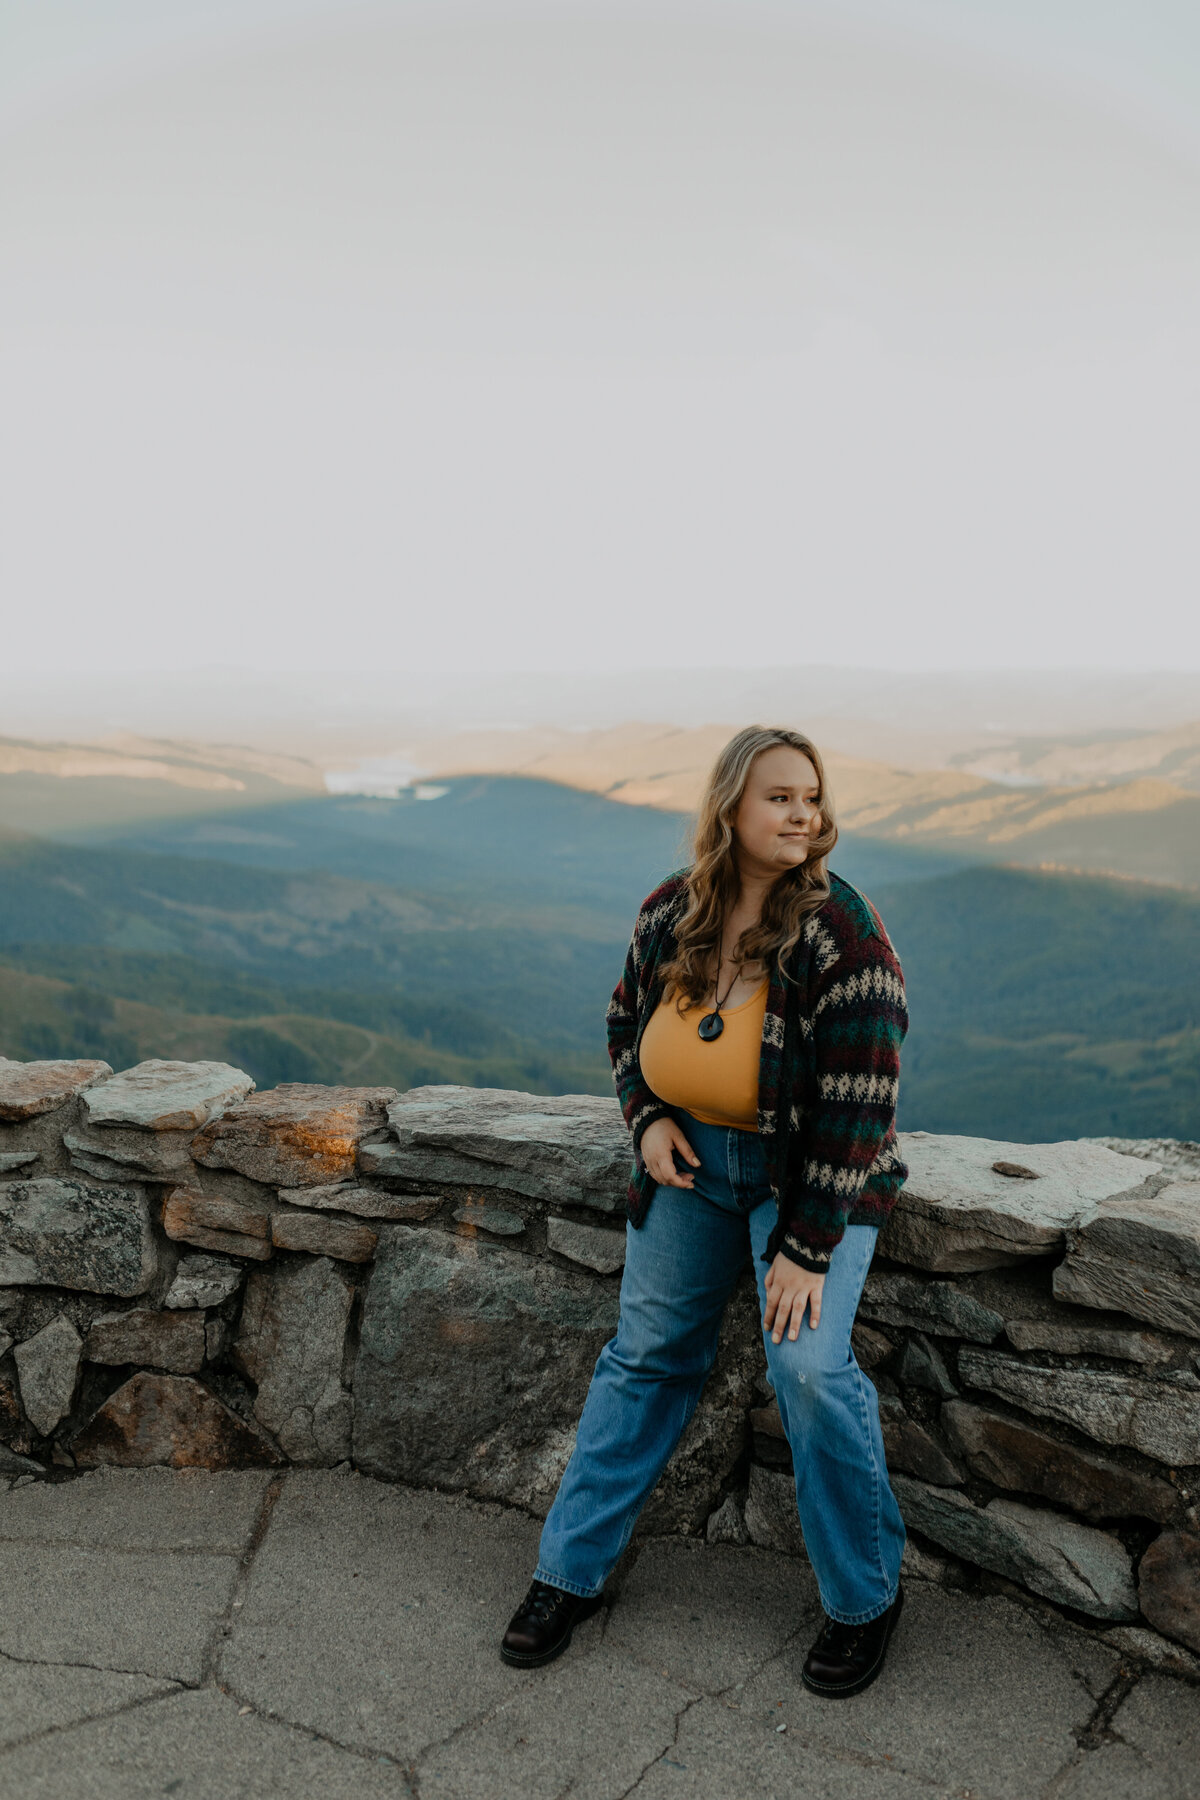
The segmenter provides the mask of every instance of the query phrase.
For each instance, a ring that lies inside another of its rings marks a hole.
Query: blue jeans
[[[715,1359],[721,1315],[750,1248],[759,1290],[760,1320],[766,1305],[764,1249],[777,1217],[758,1133],[706,1124],[680,1108],[670,1110],[701,1163],[696,1168],[675,1153],[675,1168],[694,1174],[693,1189],[658,1185],[641,1227],[628,1226],[617,1334],[600,1352],[579,1423],[576,1443],[541,1534],[536,1578],[581,1596],[597,1595],[627,1546],[639,1514],[691,1417]],[[876,1389],[855,1360],[849,1336],[879,1231],[871,1225],[847,1226],[825,1276],[819,1325],[813,1330],[807,1308],[797,1338],[775,1343],[764,1329],[767,1370],[793,1457],[798,1515],[823,1607],[828,1616],[854,1625],[875,1618],[895,1601],[906,1531],[887,1473]]]

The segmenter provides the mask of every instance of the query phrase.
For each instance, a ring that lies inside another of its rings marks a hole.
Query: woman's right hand
[[[674,1120],[666,1115],[653,1121],[646,1129],[640,1141],[640,1150],[646,1169],[659,1184],[693,1188],[694,1177],[689,1171],[677,1172],[672,1153],[677,1149],[683,1158],[700,1167],[699,1160]]]

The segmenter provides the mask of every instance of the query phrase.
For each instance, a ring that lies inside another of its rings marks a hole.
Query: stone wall
[[[630,1141],[615,1099],[434,1086],[407,1091],[285,1085],[265,1093],[227,1064],[152,1061],[115,1075],[103,1062],[0,1063],[0,1482],[63,1478],[96,1464],[224,1467],[351,1464],[378,1477],[511,1502],[543,1516],[565,1464],[595,1358],[616,1325]],[[910,1132],[901,1138],[911,1177],[879,1244],[855,1325],[855,1352],[879,1391],[889,1465],[910,1533],[909,1569],[953,1581],[1000,1580],[1130,1644],[1200,1645],[1200,1148],[1089,1140],[1032,1146]],[[787,1444],[767,1384],[752,1274],[745,1270],[726,1316],[717,1364],[697,1413],[639,1524],[639,1533],[678,1531],[802,1552]]]

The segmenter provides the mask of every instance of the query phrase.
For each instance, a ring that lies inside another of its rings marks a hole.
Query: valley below
[[[391,792],[328,792],[319,768],[303,758],[145,739],[91,749],[18,746],[0,766],[0,1056],[99,1056],[119,1067],[151,1056],[229,1060],[264,1085],[290,1080],[398,1086],[448,1082],[540,1092],[612,1092],[603,1021],[639,901],[670,870],[690,861],[690,811],[727,728],[629,728],[473,733],[405,745],[426,780]],[[879,906],[905,969],[911,1018],[900,1105],[902,1127],[1039,1140],[1082,1135],[1197,1137],[1200,1120],[1200,798],[1190,764],[1171,783],[1155,772],[1071,783],[1009,785],[956,766],[906,769],[829,751],[841,836],[830,864]]]

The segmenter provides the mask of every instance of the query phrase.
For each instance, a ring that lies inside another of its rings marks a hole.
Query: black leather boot
[[[904,1597],[903,1588],[899,1586],[891,1608],[870,1621],[853,1625],[827,1618],[803,1665],[801,1678],[807,1688],[825,1697],[845,1697],[860,1691],[870,1684],[882,1668],[891,1633],[900,1614]]]
[[[500,1646],[500,1655],[505,1662],[522,1667],[536,1666],[554,1659],[568,1647],[575,1626],[600,1608],[603,1596],[581,1597],[535,1579],[509,1624]]]

